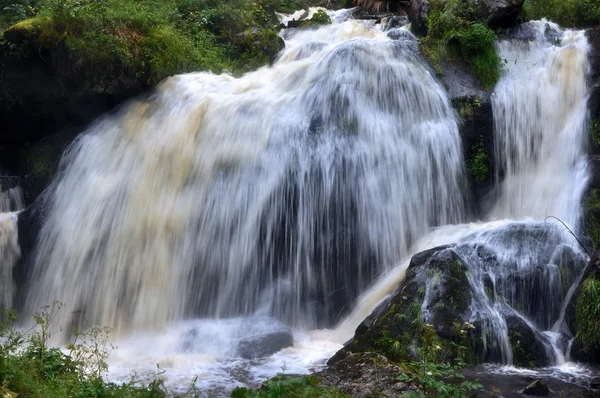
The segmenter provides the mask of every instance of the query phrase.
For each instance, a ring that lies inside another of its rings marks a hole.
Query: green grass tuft
[[[525,21],[547,18],[566,27],[581,27],[594,25],[600,22],[600,2],[597,0],[526,0],[521,15],[521,19]]]

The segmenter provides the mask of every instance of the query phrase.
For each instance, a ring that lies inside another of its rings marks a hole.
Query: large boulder
[[[586,264],[568,244],[561,244],[560,232],[540,224],[515,223],[474,233],[454,245],[440,247],[417,254],[412,258],[404,280],[390,298],[383,303],[357,329],[354,337],[328,363],[335,364],[353,353],[376,352],[394,361],[419,360],[425,356],[438,362],[451,362],[457,359],[473,364],[488,362],[510,363],[525,367],[538,367],[550,365],[556,360],[552,347],[554,343],[546,333],[560,317],[562,303],[570,287]]]
[[[411,24],[411,28],[414,33],[419,36],[423,36],[427,34],[428,22],[427,18],[429,10],[431,5],[429,0],[411,0],[408,14]]]

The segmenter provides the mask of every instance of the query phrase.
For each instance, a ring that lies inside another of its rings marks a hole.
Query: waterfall
[[[0,176],[0,310],[8,309],[13,307],[13,299],[15,292],[15,287],[13,275],[13,270],[21,254],[18,239],[17,216],[15,212],[24,209],[23,193],[15,178],[4,176]]]
[[[463,219],[464,167],[456,117],[445,92],[415,49],[415,40],[407,31],[395,32],[395,41],[371,22],[345,21],[315,30],[287,32],[286,47],[275,64],[237,78],[224,74],[197,73],[172,77],[163,82],[152,97],[129,104],[120,114],[103,118],[76,140],[63,159],[61,177],[53,184],[32,263],[26,303],[27,313],[59,300],[71,310],[83,310],[85,319],[120,330],[161,328],[171,321],[192,317],[218,317],[268,315],[304,328],[330,326],[380,273],[393,267],[407,252],[409,246],[432,226],[456,223]],[[68,325],[71,311],[61,310],[59,324]]]
[[[562,31],[556,24],[543,20],[530,22],[520,27],[513,38],[499,41],[497,45],[499,54],[505,61],[506,72],[494,90],[492,101],[494,115],[496,148],[495,155],[499,176],[499,198],[491,214],[492,217],[520,219],[527,217],[542,220],[549,216],[558,217],[577,232],[581,200],[588,181],[587,159],[585,155],[585,145],[587,138],[587,94],[586,81],[588,46],[584,31]]]

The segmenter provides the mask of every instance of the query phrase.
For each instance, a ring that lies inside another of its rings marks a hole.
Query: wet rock
[[[429,0],[411,0],[408,14],[411,24],[411,28],[414,33],[419,36],[425,36],[427,33],[427,24],[428,20],[427,18],[430,7],[430,3]]]
[[[408,16],[404,15],[400,16],[394,16],[388,19],[385,28],[386,31],[391,29],[400,28],[409,24],[410,22],[408,18]]]
[[[363,353],[361,354],[352,354],[347,357],[315,375],[320,381],[323,386],[330,387],[335,387],[341,391],[348,394],[353,397],[361,398],[380,397],[397,397],[408,391],[417,391],[413,385],[398,381],[398,376],[402,374],[403,370],[385,357],[376,353]]]
[[[513,26],[516,22],[524,3],[524,0],[469,0],[467,6],[474,11],[474,17],[485,20],[491,27],[508,27]]]
[[[516,223],[475,235],[472,242],[468,240],[452,245],[435,248],[418,254],[412,258],[404,280],[386,302],[382,304],[356,330],[355,336],[328,363],[334,364],[355,353],[376,352],[393,361],[418,360],[420,349],[434,347],[437,362],[452,362],[462,352],[457,346],[469,347],[464,360],[472,365],[486,362],[502,363],[512,351],[514,365],[535,368],[551,365],[555,361],[553,345],[564,341],[568,336],[545,334],[559,316],[564,291],[561,283],[548,284],[548,280],[558,280],[558,272],[569,286],[585,265],[575,252],[562,249],[558,233],[542,224],[526,224]],[[498,254],[512,251],[530,259],[517,265],[517,259]],[[567,267],[573,268],[572,273],[568,273]]]
[[[446,80],[452,100],[453,106],[460,118],[459,132],[461,136],[464,160],[466,165],[473,199],[473,207],[472,212],[477,216],[483,216],[488,213],[493,203],[492,196],[494,185],[495,168],[494,157],[494,123],[492,106],[487,92],[476,90],[464,72],[446,74]],[[478,93],[482,94],[457,95],[457,94]],[[446,69],[447,73],[452,69]]]
[[[600,389],[600,377],[595,377],[595,378],[591,380],[589,384],[591,389]]]
[[[526,395],[540,397],[550,396],[549,395],[550,392],[548,387],[543,380],[538,379],[533,382],[524,389],[523,392]]]
[[[535,331],[520,317],[514,313],[506,317],[506,322],[509,332],[508,336],[512,351],[514,364],[519,367],[530,368],[543,367],[551,364],[551,359],[548,351],[551,347],[544,345],[545,336],[541,335],[536,335]]]
[[[272,333],[246,338],[238,342],[237,355],[245,359],[252,359],[263,358],[268,356],[293,345],[293,336],[291,331],[280,331]]]

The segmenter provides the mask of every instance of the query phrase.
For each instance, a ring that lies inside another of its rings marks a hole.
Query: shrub
[[[493,30],[480,21],[472,21],[467,11],[460,5],[458,0],[449,0],[445,2],[441,0],[432,0],[428,18],[428,35],[421,40],[423,53],[431,59],[435,66],[439,68],[440,58],[453,58],[462,60],[478,79],[485,88],[492,88],[499,78],[501,69],[501,60],[494,45],[497,37]]]
[[[523,9],[521,17],[524,20],[547,18],[562,25],[567,27],[590,26],[600,22],[600,2],[597,0],[526,0]]]

